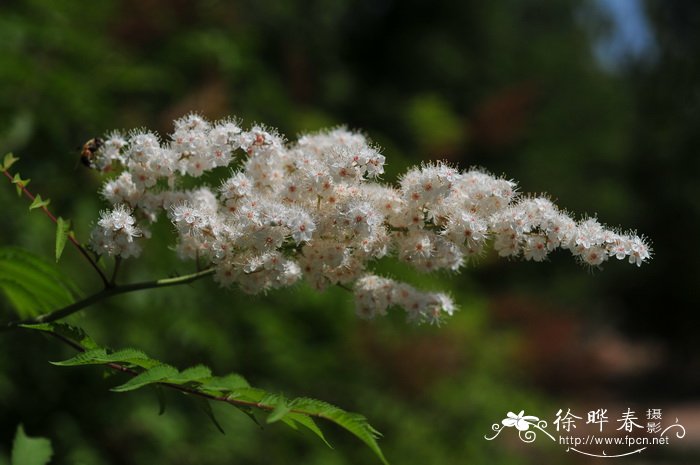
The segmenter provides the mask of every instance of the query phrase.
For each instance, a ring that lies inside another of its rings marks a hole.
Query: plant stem
[[[274,410],[275,406],[272,406],[257,402],[247,401],[236,399],[229,396],[219,396],[202,392],[196,389],[180,385],[163,382],[157,383],[157,385],[173,389],[183,393],[192,395],[209,400],[223,402],[236,406],[243,407],[254,407],[269,411]],[[49,330],[49,334],[80,352],[85,352],[86,349],[76,342],[66,337]],[[140,374],[140,372],[129,367],[118,363],[111,362],[104,364],[114,370],[129,374],[134,377]],[[318,413],[310,413],[303,410],[295,409],[290,409],[290,413],[297,413],[332,421],[334,421],[325,415]]]
[[[104,273],[90,256],[88,252],[77,240],[74,235],[69,233],[67,236],[69,241],[76,247],[81,254],[90,264],[98,274],[106,287],[110,287],[110,283]],[[35,196],[25,187],[23,183],[17,183],[17,184],[26,197],[30,199],[33,203]],[[41,208],[46,215],[56,224],[58,219],[50,212],[46,206],[41,206]],[[13,178],[9,171],[3,169],[3,173],[12,183]]]
[[[110,284],[112,287],[117,285],[116,284],[116,280],[118,273],[122,260],[121,256],[116,256],[112,276],[110,280]],[[199,267],[198,266],[197,271],[199,271]]]
[[[37,324],[50,322],[58,320],[68,316],[95,303],[119,294],[127,293],[146,289],[166,287],[171,286],[185,284],[195,281],[203,277],[213,274],[215,270],[212,268],[182,276],[122,285],[112,285],[82,300],[73,303],[65,307],[43,315],[33,318],[6,323],[0,327],[0,331],[12,329],[24,324]]]
[[[336,283],[337,286],[349,292],[354,293],[355,291],[350,287],[342,283]]]

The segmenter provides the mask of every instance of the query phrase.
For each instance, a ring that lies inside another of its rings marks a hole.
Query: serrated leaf
[[[55,242],[55,254],[56,262],[58,262],[62,254],[68,238],[68,234],[70,229],[70,221],[63,220],[61,217],[57,217],[57,222]]]
[[[297,430],[299,429],[295,421],[287,416],[284,417],[280,419],[280,420],[288,426],[295,430]]]
[[[104,348],[93,349],[79,354],[70,359],[59,362],[51,362],[55,365],[62,366],[94,365],[99,364],[117,363],[133,365],[148,369],[162,364],[162,363],[149,357],[141,351],[136,349],[123,349],[109,354]]]
[[[204,399],[196,399],[200,407],[209,418],[216,427],[221,433],[221,434],[225,434],[225,432],[215,416],[208,400]]]
[[[49,440],[45,438],[35,438],[29,437],[25,434],[23,426],[20,424],[17,429],[12,448],[11,465],[44,465],[48,464],[53,454],[51,444]]]
[[[40,195],[37,194],[36,196],[30,205],[29,208],[30,211],[37,208],[47,207],[50,203],[50,199],[46,199],[46,200],[42,199]]]
[[[389,465],[376,441],[381,434],[369,424],[364,416],[356,413],[347,412],[335,406],[319,400],[306,398],[298,398],[290,402],[290,407],[297,412],[303,412],[310,415],[316,415],[332,422],[343,428],[357,437],[367,445],[380,459],[384,464]]]
[[[45,323],[29,325],[19,325],[24,328],[38,331],[55,333],[72,341],[77,343],[86,350],[94,349],[98,348],[97,344],[85,332],[82,328],[76,326],[63,323],[52,322],[50,323]]]
[[[3,171],[7,171],[13,164],[19,160],[19,159],[15,157],[12,153],[7,153],[4,157],[3,159],[2,168]]]
[[[111,391],[116,392],[125,392],[133,390],[152,384],[160,382],[164,382],[169,378],[177,376],[178,370],[171,366],[163,364],[149,369],[141,373],[122,385],[112,388]]]
[[[262,426],[258,419],[255,415],[255,411],[252,407],[248,406],[240,405],[234,405],[237,409],[247,416],[252,421],[258,426],[262,428]]]
[[[101,359],[107,355],[105,348],[97,348],[83,352],[82,352],[67,360],[55,362],[48,362],[57,366],[76,366],[96,364],[102,364]]]
[[[273,403],[276,402],[276,396],[270,394],[266,391],[258,388],[250,387],[244,387],[235,390],[230,393],[228,397],[231,399],[235,399],[242,400],[247,402],[260,403],[264,405],[263,399],[274,402],[268,406],[272,407],[276,404]]]
[[[162,362],[151,358],[141,351],[136,349],[127,348],[110,353],[104,356],[100,361],[102,363],[119,363],[133,365],[143,368],[149,369],[162,364]]]
[[[249,383],[241,375],[235,374],[230,374],[222,377],[212,377],[206,380],[202,384],[201,389],[210,391],[225,392],[230,392],[238,389],[250,387]]]
[[[212,374],[210,369],[203,365],[199,365],[192,367],[188,368],[180,372],[176,377],[168,378],[167,382],[174,384],[184,384],[190,382],[200,382],[203,380],[211,378]]]
[[[291,409],[288,405],[284,396],[279,396],[279,399],[278,399],[274,409],[272,411],[268,416],[266,420],[268,424],[270,424],[279,421],[287,415]]]
[[[369,447],[384,464],[388,463],[376,441],[381,434],[369,424],[364,416],[355,413],[347,412],[335,406],[320,400],[305,398],[297,398],[287,404],[292,411],[286,415],[301,415],[294,419],[311,430],[328,444],[320,430],[308,415],[314,415],[332,422],[343,428],[357,437]],[[254,402],[262,408],[276,409],[280,397],[257,388],[241,388],[232,392],[228,398]],[[311,421],[303,420],[304,415]]]
[[[68,305],[74,301],[74,296],[79,294],[77,287],[51,263],[22,249],[9,247],[0,247],[0,291],[20,318],[34,317],[42,313],[54,310]]]
[[[305,427],[311,431],[323,441],[329,448],[333,448],[331,444],[327,441],[322,431],[316,424],[314,420],[309,416],[293,412],[289,412],[281,421],[291,421],[300,424]]]
[[[357,437],[367,445],[385,465],[389,464],[375,440],[381,435],[369,424],[364,416],[346,411],[323,401],[307,398],[298,398],[288,402],[283,396],[270,393],[262,389],[252,387],[240,376],[234,374],[222,377],[213,377],[210,370],[206,366],[200,365],[179,372],[176,368],[162,363],[147,369],[127,382],[111,390],[117,392],[124,392],[134,390],[147,385],[162,384],[154,386],[159,396],[160,414],[164,411],[165,406],[160,387],[192,383],[184,393],[193,395],[197,393],[206,395],[213,393],[220,396],[226,393],[225,400],[251,418],[256,424],[260,424],[255,415],[256,410],[266,410],[270,412],[267,418],[267,424],[281,421],[296,430],[300,424],[311,431],[323,441],[328,447],[332,447],[312,417],[322,418],[338,425]],[[147,363],[161,363],[147,357],[143,352],[135,349],[126,349],[111,353],[101,348],[93,348],[70,359],[56,364],[68,366],[90,364],[102,364],[115,362],[132,364]],[[208,401],[198,398],[200,405],[221,433],[225,433],[215,417]],[[30,329],[49,331],[53,329],[51,325],[30,325]]]

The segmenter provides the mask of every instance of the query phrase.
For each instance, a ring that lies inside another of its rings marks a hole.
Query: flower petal
[[[515,426],[518,420],[513,418],[507,418],[502,420],[502,424],[507,427],[510,427]]]
[[[530,424],[526,421],[522,419],[519,419],[516,423],[515,425],[518,430],[521,431],[527,431],[529,428]]]

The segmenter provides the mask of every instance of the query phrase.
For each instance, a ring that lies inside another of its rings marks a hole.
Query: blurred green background
[[[593,273],[575,264],[566,253],[554,254],[548,263],[507,262],[490,253],[458,274],[417,275],[388,262],[379,269],[420,286],[451,291],[462,309],[442,327],[413,327],[398,313],[370,323],[356,319],[350,295],[336,288],[319,295],[303,285],[253,298],[201,281],[189,286],[120,296],[71,318],[105,346],[136,347],[179,367],[205,362],[218,373],[239,372],[253,384],[292,396],[314,396],[362,413],[386,436],[379,442],[390,461],[397,464],[460,463],[589,463],[583,458],[540,443],[528,446],[503,437],[490,443],[482,438],[510,409],[553,419],[557,409],[665,408],[668,423],[675,415],[689,432],[684,440],[645,452],[635,463],[687,464],[700,462],[700,355],[697,338],[699,248],[692,245],[700,227],[698,184],[700,135],[700,3],[689,0],[525,0],[483,1],[218,0],[111,0],[96,2],[61,0],[4,0],[0,5],[0,152],[14,151],[22,160],[15,165],[60,216],[71,218],[79,238],[86,239],[101,207],[98,175],[77,165],[76,145],[110,130],[146,126],[167,135],[173,119],[194,110],[212,119],[232,115],[274,126],[292,139],[297,133],[343,123],[362,130],[386,150],[389,180],[420,160],[447,159],[463,167],[480,166],[518,181],[523,192],[545,192],[575,215],[596,214],[606,224],[634,228],[652,239],[655,259],[640,269],[616,261]],[[146,390],[124,395],[107,390],[120,381],[103,376],[98,368],[58,368],[47,363],[71,356],[71,350],[37,334],[1,333],[0,337],[0,464],[6,459],[17,423],[23,422],[28,433],[52,439],[56,464],[342,464],[377,463],[371,452],[346,433],[324,424],[335,451],[310,435],[274,425],[261,430],[233,408],[213,406],[227,434],[222,436],[189,398],[168,392],[168,411],[159,417],[156,395]],[[9,182],[0,191],[3,219],[0,244],[21,246],[50,259],[53,253],[54,226],[19,200]],[[150,245],[140,260],[125,264],[122,281],[152,278],[189,270],[163,242]],[[67,249],[60,267],[88,294],[100,285],[74,250]],[[171,226],[161,221],[153,232],[171,239]],[[12,311],[2,302],[2,320],[12,319]]]

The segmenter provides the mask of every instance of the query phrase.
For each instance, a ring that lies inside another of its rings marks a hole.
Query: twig
[[[77,240],[71,233],[67,235],[69,241],[76,247],[81,254],[90,264],[96,271],[98,273],[106,288],[110,287],[110,283],[103,271],[99,267],[95,261],[91,258],[88,252]],[[17,183],[16,185],[18,186],[27,198],[34,202],[35,196],[27,189],[23,183]],[[46,215],[57,225],[57,219],[48,209],[44,204],[40,207]],[[3,169],[3,173],[12,183],[13,178],[9,171]]]
[[[121,256],[116,256],[115,261],[115,263],[111,279],[110,278],[110,283],[111,287],[116,286],[116,280],[121,263],[122,259]],[[199,271],[199,267],[198,266],[197,271]]]
[[[253,407],[269,411],[274,410],[275,406],[266,405],[258,402],[246,401],[225,396],[219,396],[199,391],[196,389],[180,385],[164,382],[155,383],[155,384],[209,400],[223,402],[236,406]],[[80,352],[84,352],[87,350],[76,342],[66,337],[52,331],[48,331],[49,334]],[[110,368],[130,375],[135,377],[141,373],[129,367],[118,363],[111,362],[104,364]],[[297,409],[293,409],[288,410],[292,413],[297,413],[332,421],[328,416],[318,413],[312,413]]]
[[[349,292],[354,293],[355,291],[350,287],[342,283],[336,283],[337,286]]]
[[[215,269],[212,268],[187,275],[176,277],[123,285],[113,285],[102,290],[82,300],[73,303],[65,307],[37,317],[23,320],[6,323],[0,327],[0,331],[12,329],[24,324],[35,324],[51,322],[61,319],[93,304],[111,297],[115,295],[147,289],[165,287],[189,283],[214,273]]]

